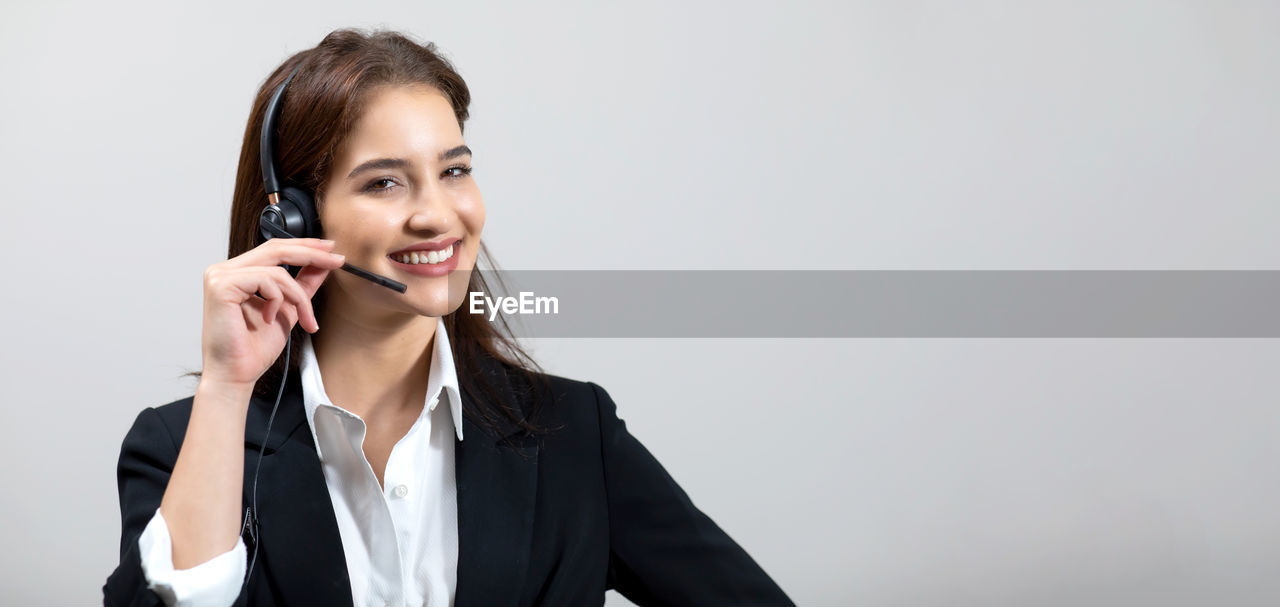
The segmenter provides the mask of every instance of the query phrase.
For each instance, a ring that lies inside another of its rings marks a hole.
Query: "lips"
[[[453,238],[448,238],[435,241],[428,241],[420,242],[403,249],[397,250],[387,255],[397,255],[412,252],[419,252],[440,251],[445,250],[451,247],[461,239],[455,237]]]
[[[394,268],[409,274],[426,277],[436,277],[447,276],[458,268],[460,255],[456,249],[448,259],[437,263],[405,263],[398,260],[394,254],[388,256],[392,263]],[[423,253],[418,249],[417,254],[420,258]],[[454,246],[460,247],[456,240]]]

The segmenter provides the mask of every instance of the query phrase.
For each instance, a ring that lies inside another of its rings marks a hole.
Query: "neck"
[[[409,409],[421,409],[425,401],[437,322],[435,317],[412,315],[399,315],[372,320],[341,314],[322,314],[318,320],[321,330],[310,337],[327,395],[336,404],[364,419],[402,413]]]

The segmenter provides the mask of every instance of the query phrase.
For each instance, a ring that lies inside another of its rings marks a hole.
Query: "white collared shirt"
[[[419,418],[391,450],[384,472],[384,486],[380,486],[362,447],[366,431],[365,421],[327,398],[309,335],[305,334],[299,363],[305,413],[320,460],[335,513],[349,573],[354,605],[361,607],[451,606],[455,595],[458,546],[454,439],[463,440],[461,396],[449,341],[442,319],[438,319],[428,380],[427,398]],[[139,539],[143,570],[150,585],[170,607],[216,607],[231,605],[237,597],[246,572],[246,550],[242,538],[235,548],[190,569],[174,571],[167,525],[158,510]],[[441,398],[447,399],[449,407],[438,407]]]

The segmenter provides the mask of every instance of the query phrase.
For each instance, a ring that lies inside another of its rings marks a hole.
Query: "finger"
[[[284,297],[279,287],[273,280],[268,279],[260,281],[257,290],[266,302],[262,313],[264,322],[270,324],[274,319],[277,311],[284,299]]]
[[[277,244],[301,244],[325,250],[331,250],[336,242],[331,240],[316,238],[273,238],[266,242]]]
[[[323,268],[315,266],[309,266],[302,269],[297,275],[296,280],[303,289],[309,298],[313,298],[331,271],[329,268]]]
[[[269,324],[275,321],[276,315],[283,310],[291,328],[298,317],[310,319],[310,323],[304,323],[304,329],[315,326],[309,300],[302,289],[283,267],[275,267],[256,267],[233,270],[230,275],[233,283],[244,292],[254,289],[260,292],[258,296],[265,300],[262,312],[264,321]],[[251,294],[240,298],[241,303],[250,298]],[[305,310],[305,314],[299,310]]]
[[[285,264],[304,267],[311,265],[329,268],[340,268],[345,260],[344,256],[333,253],[329,250],[290,242],[278,245],[267,246],[268,242],[222,263],[229,267],[238,268],[254,266],[277,266]]]
[[[274,267],[269,270],[275,282],[283,287],[286,297],[295,310],[297,320],[302,322],[303,329],[313,332],[319,327],[312,307],[310,297],[303,288],[284,268]],[[291,327],[294,322],[290,322]]]

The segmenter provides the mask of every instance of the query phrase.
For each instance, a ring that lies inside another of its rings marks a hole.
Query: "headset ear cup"
[[[319,238],[321,233],[318,214],[311,194],[303,189],[292,186],[285,186],[279,193],[279,200],[274,209],[269,205],[261,212],[259,222],[269,222],[295,238]],[[259,230],[261,238],[259,245],[278,235],[260,225]],[[295,278],[301,270],[301,266],[285,265],[286,270]]]
[[[299,238],[319,238],[321,234],[321,228],[317,211],[312,194],[308,191],[294,186],[287,185],[282,188],[281,193],[280,207],[284,211],[288,224],[288,232]]]
[[[318,215],[310,192],[295,187],[287,186],[279,192],[279,200],[274,208],[270,205],[264,207],[260,215],[260,223],[264,221],[275,225],[294,238],[319,238],[321,233]],[[259,231],[263,242],[277,236],[266,228],[260,226]]]
[[[284,193],[289,199],[294,201],[303,224],[305,234],[304,238],[320,238],[322,233],[318,213],[312,193],[304,189],[291,186],[284,187]]]

